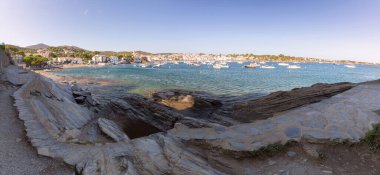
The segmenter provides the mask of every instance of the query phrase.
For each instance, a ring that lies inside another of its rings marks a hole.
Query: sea
[[[318,83],[354,82],[354,83],[380,79],[380,66],[360,65],[356,65],[356,68],[349,68],[342,64],[324,63],[289,63],[292,65],[298,65],[302,68],[296,69],[290,69],[286,66],[281,66],[277,63],[273,62],[268,62],[264,64],[275,68],[267,69],[258,67],[253,69],[243,67],[250,63],[244,63],[230,62],[228,64],[229,68],[216,69],[211,65],[204,64],[199,66],[195,66],[184,63],[169,63],[156,67],[140,67],[134,64],[114,65],[98,67],[89,67],[69,68],[53,73],[58,75],[80,77],[102,78],[114,80],[116,86],[110,86],[107,90],[108,92],[125,93],[133,93],[148,96],[153,93],[165,89],[181,89],[198,91],[202,91],[221,96],[243,96],[249,94],[267,94],[272,92],[290,90],[294,88],[305,87]]]

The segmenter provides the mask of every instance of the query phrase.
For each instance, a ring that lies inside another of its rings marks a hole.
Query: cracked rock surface
[[[159,103],[154,100],[132,95],[111,101],[109,105],[96,114],[90,109],[75,102],[71,89],[56,84],[52,81],[44,77],[36,76],[21,87],[14,95],[16,100],[15,104],[26,127],[27,135],[40,154],[54,158],[61,159],[65,162],[76,167],[77,171],[83,174],[237,174],[235,170],[249,168],[248,164],[241,164],[228,169],[229,158],[222,158],[217,162],[223,162],[223,166],[216,163],[189,144],[194,141],[209,145],[209,151],[217,150],[239,152],[247,152],[254,151],[275,143],[285,144],[290,141],[305,141],[313,143],[323,143],[333,140],[358,142],[373,125],[380,122],[380,116],[376,113],[380,108],[380,87],[379,82],[373,82],[356,85],[352,85],[343,92],[315,101],[292,106],[287,110],[281,110],[271,113],[273,117],[247,122],[222,116],[222,120],[216,120],[210,115],[197,118]],[[103,141],[81,142],[78,138],[80,134],[73,134],[73,138],[63,137],[67,130],[81,130],[81,134],[87,126],[96,130],[98,125],[87,125],[92,122],[98,122],[106,133],[115,140]],[[144,130],[143,126],[150,127],[147,135],[129,140],[119,138],[124,137],[123,132],[130,137],[128,128]],[[222,104],[201,99],[203,107],[217,109],[212,114],[221,115],[219,108]],[[184,104],[200,98],[191,98],[187,95],[178,98],[169,96],[173,100],[179,100]],[[226,115],[229,109],[223,108]],[[161,94],[161,98],[168,98]]]

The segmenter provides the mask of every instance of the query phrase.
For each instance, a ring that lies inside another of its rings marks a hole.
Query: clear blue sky
[[[128,50],[141,50],[153,52],[191,52],[226,53],[285,54],[289,55],[339,59],[350,59],[380,62],[380,0],[0,0],[0,41],[7,43],[25,46],[42,42],[51,45],[74,45],[91,50],[112,50],[117,51]]]

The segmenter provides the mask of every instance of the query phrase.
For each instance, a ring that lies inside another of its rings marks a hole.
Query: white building
[[[142,59],[140,58],[134,58],[134,63],[142,63]]]
[[[55,57],[57,58],[52,58],[52,62],[55,63],[63,63],[67,62],[75,64],[83,64],[83,60],[82,58],[66,57]]]
[[[92,62],[95,63],[106,63],[110,61],[111,60],[107,57],[103,55],[96,55],[92,57]]]
[[[109,62],[113,64],[118,64],[119,62],[119,58],[116,56],[112,56],[109,58]]]

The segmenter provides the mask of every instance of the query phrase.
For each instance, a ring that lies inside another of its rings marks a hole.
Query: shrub
[[[29,66],[42,66],[47,64],[48,58],[43,57],[40,55],[35,56],[32,55],[24,57],[22,61],[26,63],[28,67]]]
[[[375,153],[380,153],[380,124],[376,124],[378,125],[374,125],[373,129],[368,132],[367,133],[365,137],[362,141],[363,142],[367,143],[372,151],[377,152]]]

